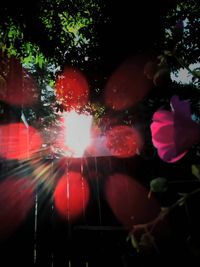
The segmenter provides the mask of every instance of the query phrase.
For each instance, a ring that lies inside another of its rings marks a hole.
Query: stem
[[[199,183],[200,181],[200,180],[176,180],[168,182],[169,184],[173,184],[186,183]]]
[[[152,233],[156,225],[166,217],[170,212],[176,208],[181,206],[185,204],[186,200],[190,197],[198,193],[200,193],[200,188],[198,188],[193,191],[189,193],[187,193],[182,197],[179,199],[173,204],[169,207],[164,208],[164,210],[161,210],[161,211],[155,219],[145,224],[141,224],[133,225],[133,229],[131,233],[129,234],[134,234],[134,231],[138,229],[143,229],[146,233],[146,229],[149,229],[149,232]]]

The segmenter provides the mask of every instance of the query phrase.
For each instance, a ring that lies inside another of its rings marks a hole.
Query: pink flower
[[[179,100],[178,96],[173,96],[170,103],[172,111],[160,110],[154,113],[153,117],[153,121],[151,125],[152,141],[154,146],[157,148],[159,157],[166,162],[175,162],[182,158],[193,145],[197,143],[200,139],[200,126],[191,119],[190,104],[188,101],[183,101]]]

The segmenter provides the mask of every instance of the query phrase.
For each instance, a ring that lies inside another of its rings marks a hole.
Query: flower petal
[[[152,119],[154,121],[160,122],[171,123],[173,120],[173,116],[172,112],[164,110],[159,110],[155,112]]]
[[[175,132],[174,125],[160,125],[160,123],[152,123],[151,127],[152,135],[152,139],[153,143],[157,148],[156,143],[156,142],[160,143],[169,144],[174,143],[175,139]]]
[[[158,154],[160,158],[164,161],[169,163],[173,163],[181,159],[187,152],[188,151],[184,151],[184,152],[180,154],[178,153],[175,145],[165,145],[167,146],[163,146],[158,149]]]

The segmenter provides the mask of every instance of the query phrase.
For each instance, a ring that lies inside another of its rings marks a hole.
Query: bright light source
[[[68,156],[78,157],[82,157],[86,148],[87,148],[91,141],[90,136],[91,133],[92,117],[91,115],[83,114],[79,114],[74,111],[69,111],[71,112],[65,112],[64,115],[64,121],[65,135],[64,140],[65,144],[69,150],[69,154]],[[67,153],[68,155],[68,150]]]

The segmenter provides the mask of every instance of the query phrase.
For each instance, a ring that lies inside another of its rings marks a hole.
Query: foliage
[[[55,64],[63,64],[67,58],[68,63],[78,57],[78,62],[88,60],[89,50],[93,47],[97,45],[96,38],[95,26],[98,22],[99,18],[98,14],[101,8],[101,4],[93,0],[83,1],[58,1],[49,1],[43,0],[38,3],[36,2],[32,8],[34,12],[32,15],[24,6],[24,12],[20,11],[14,15],[9,14],[9,8],[4,9],[5,14],[2,14],[3,19],[0,25],[0,28],[2,33],[0,39],[1,49],[11,55],[14,55],[21,59],[21,61],[27,64],[37,64],[41,67],[44,62],[48,59]],[[42,34],[40,40],[34,32],[30,37],[28,31],[28,30],[39,30],[38,34]],[[37,21],[37,29],[34,29],[34,23],[30,22],[30,18]]]
[[[100,3],[92,0],[84,1],[61,1],[42,1],[41,7],[39,13],[39,18],[41,22],[48,37],[47,43],[48,41],[54,47],[55,55],[53,51],[54,62],[62,62],[65,60],[75,62],[78,58],[78,63],[83,62],[88,59],[89,55],[89,50],[97,45],[96,40],[95,24],[98,22],[97,15],[100,10]]]
[[[24,6],[24,11],[19,9],[13,15],[8,6],[5,10],[5,15],[2,11],[2,20],[0,24],[0,29],[1,33],[0,40],[0,49],[3,55],[9,58],[13,56],[20,60],[24,68],[28,70],[34,78],[37,84],[40,93],[39,102],[34,106],[28,108],[24,108],[24,113],[27,119],[28,123],[33,124],[38,127],[47,127],[54,123],[57,117],[56,113],[59,109],[59,103],[56,103],[55,93],[53,88],[55,83],[56,75],[66,63],[68,64],[81,64],[89,59],[89,50],[96,46],[96,34],[94,28],[98,20],[97,15],[101,8],[100,3],[92,0],[84,1],[51,1],[41,0],[39,6],[35,3],[33,7],[34,14],[29,14],[28,10]],[[39,21],[39,25],[42,29],[42,35],[40,40],[37,35],[35,39],[29,36],[28,31],[34,30],[34,25],[30,23],[28,15],[34,20]],[[5,83],[6,75],[1,73],[1,83]],[[43,35],[45,39],[45,47],[43,41]]]
[[[178,1],[177,5],[172,9],[168,13],[166,17],[165,32],[166,33],[165,46],[169,48],[169,47],[174,48],[175,45],[177,50],[178,55],[182,58],[183,61],[187,62],[187,64],[195,63],[200,60],[200,49],[199,45],[200,41],[199,39],[200,33],[199,25],[200,17],[200,7],[198,1],[192,0],[188,0],[186,1]],[[178,38],[177,33],[175,37],[175,24],[177,28],[177,22],[179,22],[182,21],[183,25],[183,33],[178,35],[182,38]]]
[[[10,56],[14,56],[17,58],[19,58],[23,65],[24,64],[28,69],[32,66],[36,66],[38,65],[41,69],[45,61],[44,55],[41,52],[39,47],[36,45],[24,40],[23,28],[18,25],[14,24],[14,23],[11,17],[9,21],[9,22],[4,25],[0,25],[1,35],[0,43],[1,51],[6,54]]]

